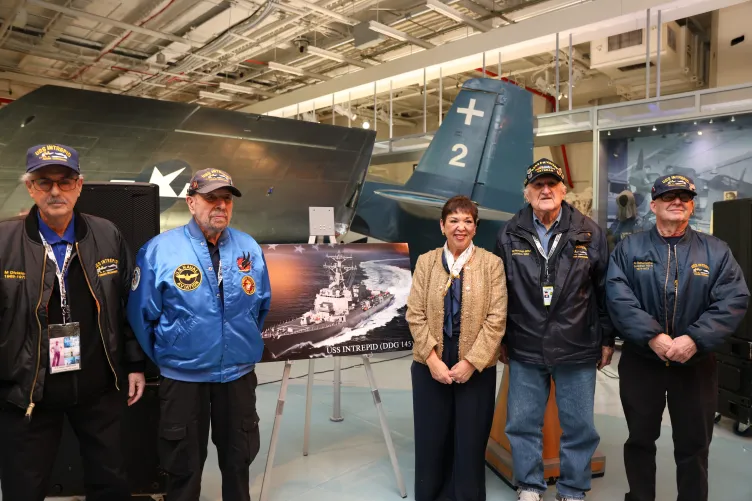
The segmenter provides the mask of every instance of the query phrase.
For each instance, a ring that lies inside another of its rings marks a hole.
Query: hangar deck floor
[[[363,367],[356,367],[342,371],[341,409],[344,421],[336,423],[329,420],[332,410],[332,360],[317,360],[312,409],[312,422],[309,457],[302,456],[307,362],[294,362],[291,375],[301,377],[290,381],[276,455],[269,501],[400,501],[400,497]],[[621,501],[627,485],[624,471],[621,447],[628,434],[620,403],[616,376],[617,352],[612,365],[598,375],[595,406],[596,424],[601,435],[601,450],[606,456],[606,475],[593,480],[593,489],[587,499]],[[413,499],[413,426],[409,368],[412,357],[401,354],[386,354],[372,359],[375,377],[378,384],[408,493],[407,499]],[[710,458],[710,499],[752,500],[752,483],[750,476],[752,461],[752,439],[736,437],[731,431],[731,423],[724,419],[716,427]],[[273,423],[283,364],[273,363],[259,367],[258,410],[261,420],[261,450],[251,468],[251,494],[254,501],[258,501]],[[661,436],[658,443],[658,500],[676,499],[673,454],[670,423],[666,412]],[[214,447],[211,443],[203,478],[201,501],[221,501],[221,481]],[[516,500],[515,492],[491,471],[487,470],[487,499],[497,501]],[[351,357],[342,360],[342,369],[360,363],[360,359]],[[545,500],[554,500],[554,488],[549,488]]]

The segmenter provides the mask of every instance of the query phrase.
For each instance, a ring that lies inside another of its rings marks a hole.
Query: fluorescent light
[[[316,47],[309,46],[307,50],[309,54],[314,55],[332,60],[349,64],[363,68],[367,68],[371,66],[369,65],[352,59],[344,56],[344,55]]]
[[[229,91],[234,92],[252,94],[254,93],[254,89],[247,87],[222,82],[218,85],[220,89]]]
[[[301,76],[322,80],[331,80],[331,77],[315,73],[309,72],[300,68],[298,68],[282,64],[272,61],[268,62],[268,66],[270,69],[284,72],[296,75]]]
[[[369,28],[373,31],[401,41],[409,42],[416,45],[429,49],[436,47],[435,45],[407,34],[403,32],[382,24],[375,21],[369,21]]]
[[[490,28],[475,20],[465,15],[451,7],[446,5],[438,0],[427,0],[426,6],[430,9],[449,18],[472,27],[481,32],[486,32],[490,30]]]
[[[226,95],[220,94],[204,91],[199,91],[199,96],[202,98],[214,99],[218,100],[227,101],[232,101],[232,97]]]
[[[301,76],[303,76],[303,70],[301,69],[271,61],[272,62],[268,62],[268,67],[271,69]]]

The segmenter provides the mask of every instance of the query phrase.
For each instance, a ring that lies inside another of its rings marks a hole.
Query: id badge
[[[53,324],[48,326],[49,338],[49,373],[54,374],[81,370],[80,343],[80,331],[79,322],[64,324]]]
[[[543,294],[544,306],[550,306],[551,304],[554,288],[553,286],[543,286],[542,289]]]

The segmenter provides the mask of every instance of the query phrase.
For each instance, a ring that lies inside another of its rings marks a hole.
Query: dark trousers
[[[486,500],[485,479],[485,452],[492,425],[495,401],[496,371],[493,367],[474,373],[466,383],[443,384],[433,379],[428,366],[414,361],[411,368],[412,379],[415,447],[415,501],[482,501]],[[452,358],[443,357],[450,370],[456,361],[456,339],[455,343],[444,348],[453,352]]]
[[[667,401],[672,425],[678,494],[677,501],[708,501],[708,458],[714,423],[714,416],[717,406],[717,381],[715,357],[711,356],[692,365],[668,367],[663,363],[648,359],[632,351],[625,346],[619,361],[620,395],[630,435],[624,446],[625,467],[630,490],[624,501],[654,501],[656,485],[656,440],[660,437],[662,415]]]
[[[260,441],[255,391],[257,384],[256,374],[252,371],[241,378],[228,383],[191,383],[162,378],[159,391],[160,399],[160,436],[158,446],[161,465],[168,475],[167,501],[199,501],[202,473],[206,461],[210,424],[212,433],[212,441],[217,446],[219,468],[222,476],[222,500],[227,501],[250,501],[250,465],[260,449]]]
[[[120,424],[125,407],[125,400],[122,394],[112,391],[89,403],[76,405],[63,409],[46,409],[39,407],[34,410],[31,421],[25,418],[25,410],[13,408],[0,410],[0,484],[3,500],[14,501],[44,501],[48,488],[63,431],[64,419],[66,414],[79,442],[84,472],[84,482],[87,501],[127,501],[131,499],[121,448]]]

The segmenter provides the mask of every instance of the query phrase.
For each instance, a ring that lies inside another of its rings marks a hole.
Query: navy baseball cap
[[[191,195],[195,193],[206,194],[217,189],[224,188],[229,188],[233,195],[237,197],[242,197],[241,193],[233,184],[232,178],[225,172],[221,170],[208,168],[198,171],[191,180],[189,187],[188,194]]]
[[[79,157],[78,152],[74,149],[67,146],[56,144],[42,144],[31,147],[27,150],[26,163],[26,172],[29,173],[49,165],[61,165],[69,168],[80,175]]]
[[[661,176],[655,181],[651,191],[652,200],[654,200],[665,193],[673,191],[685,191],[691,193],[693,197],[697,195],[695,184],[691,178],[683,175],[668,175],[666,176]]]
[[[524,185],[524,187],[537,178],[543,175],[550,175],[556,177],[559,181],[563,181],[563,172],[560,166],[559,166],[554,162],[544,157],[528,167]]]

